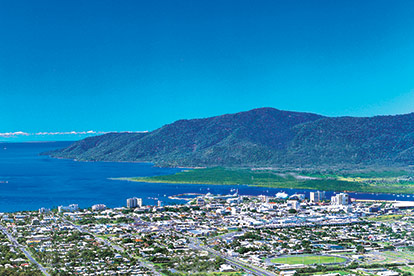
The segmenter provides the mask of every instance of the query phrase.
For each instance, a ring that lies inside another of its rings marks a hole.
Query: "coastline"
[[[397,188],[407,187],[403,185],[399,186],[390,186],[376,187],[370,186],[374,189],[367,189],[367,187],[361,187],[361,189],[354,189],[352,190],[344,188],[345,189],[332,189],[328,188],[322,189],[320,187],[301,185],[300,186],[301,182],[291,183],[274,183],[266,185],[264,184],[252,184],[227,182],[218,182],[196,181],[185,181],[163,180],[155,180],[150,177],[134,178],[136,177],[122,177],[118,178],[108,178],[111,180],[127,181],[131,182],[146,183],[158,183],[169,184],[206,185],[212,185],[245,186],[267,188],[292,189],[315,190],[334,192],[364,193],[371,194],[405,194],[407,195],[414,194],[414,185],[410,190],[404,189],[399,189]]]
[[[43,152],[38,154],[41,156],[46,156],[53,159],[64,160],[70,160],[76,162],[93,162],[114,163],[125,163],[146,164],[150,164],[154,166],[155,167],[169,169],[179,169],[186,170],[201,169],[205,169],[209,167],[194,166],[196,167],[186,166],[160,166],[155,163],[151,161],[131,161],[111,160],[94,160],[82,159],[78,159],[71,157],[66,157],[54,156],[52,155],[48,152]]]
[[[253,187],[291,189],[316,190],[339,192],[366,193],[395,194],[414,194],[414,183],[397,183],[392,181],[385,183],[370,183],[358,180],[357,177],[353,180],[346,179],[339,175],[336,177],[327,177],[323,175],[316,177],[305,175],[289,175],[292,173],[282,173],[275,171],[271,171],[262,170],[267,168],[229,168],[215,167],[211,168],[207,167],[181,167],[157,166],[155,163],[147,161],[118,161],[75,159],[56,156],[51,155],[50,152],[44,152],[40,155],[45,155],[53,159],[73,160],[74,162],[97,163],[101,162],[106,163],[122,163],[149,164],[155,167],[180,169],[182,171],[175,174],[158,176],[142,177],[125,177],[107,178],[110,180],[115,180],[145,183],[185,184],[218,185],[243,185]],[[228,172],[250,172],[255,181],[242,181],[231,176],[226,176],[225,179],[221,179],[220,170],[218,176],[206,175],[213,180],[203,179],[205,171],[217,170],[217,169]],[[256,182],[256,175],[267,173],[274,174],[278,176],[285,175],[276,179],[267,179],[263,182]],[[191,174],[192,171],[202,172],[193,178]]]
[[[46,156],[52,159],[65,160],[70,160],[76,162],[94,162],[113,163],[126,163],[145,164],[151,164],[155,166],[155,163],[148,161],[118,161],[98,160],[94,160],[80,159],[65,157],[53,156],[49,153],[47,152],[43,152],[38,154],[41,156]],[[160,167],[163,168],[177,168],[175,167]]]

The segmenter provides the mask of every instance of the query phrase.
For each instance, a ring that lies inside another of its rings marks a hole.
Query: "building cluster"
[[[0,237],[0,275],[26,275],[41,276],[42,274],[40,270],[38,270],[36,266],[32,264],[28,258],[23,254],[21,253],[16,244],[9,240],[7,236],[4,232],[3,228],[1,228]]]
[[[68,274],[87,275],[174,275],[221,272],[232,273],[245,273],[245,268],[266,270],[270,275],[325,271],[331,267],[338,267],[350,274],[367,275],[392,273],[397,274],[410,272],[409,263],[414,262],[414,218],[410,205],[391,202],[351,201],[347,193],[338,193],[328,201],[325,197],[325,192],[312,192],[309,200],[302,194],[287,196],[253,196],[204,194],[190,198],[187,204],[145,206],[140,198],[128,198],[125,207],[109,208],[103,204],[97,204],[87,209],[80,209],[78,205],[59,206],[57,210],[40,209],[36,212],[22,212],[0,215],[2,229],[16,239],[21,247],[26,247],[36,260],[45,266],[52,275]],[[284,260],[302,255],[303,263],[292,264]],[[392,268],[372,273],[373,266],[383,266],[388,263]],[[21,262],[36,271],[24,255],[20,254]],[[17,252],[10,242],[2,244]],[[16,264],[13,269],[27,269]],[[304,260],[314,257],[315,263]],[[7,240],[7,234],[0,241]]]
[[[78,204],[71,204],[67,206],[58,206],[58,211],[59,213],[68,212],[74,212],[79,210],[79,208]],[[41,208],[42,211],[46,210],[44,209],[46,208]],[[40,213],[40,210],[39,211]]]

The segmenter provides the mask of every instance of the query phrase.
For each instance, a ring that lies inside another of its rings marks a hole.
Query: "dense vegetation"
[[[346,172],[337,175],[332,173],[326,176],[323,172],[318,172],[312,173],[313,177],[306,177],[311,173],[301,172],[292,172],[268,170],[234,169],[217,167],[213,168],[188,170],[172,175],[167,175],[148,177],[124,178],[127,180],[140,182],[163,183],[179,183],[200,184],[249,185],[280,188],[310,189],[332,191],[350,191],[361,192],[384,193],[414,193],[414,182],[408,179],[405,181],[396,181],[394,175],[396,172],[378,172],[372,171],[365,174],[372,176],[367,178],[361,178],[355,181],[344,176],[345,175],[354,175],[354,173]],[[384,175],[393,175],[389,178],[379,178],[376,176],[382,176]],[[406,177],[409,172],[404,172],[403,176]]]
[[[336,167],[387,166],[406,166],[414,163],[414,114],[360,118],[350,117],[326,117],[315,114],[283,111],[271,108],[263,108],[244,112],[202,119],[181,120],[147,133],[113,133],[84,139],[73,144],[67,148],[49,153],[55,157],[94,161],[141,161],[152,162],[162,166],[244,166],[248,167],[261,166],[307,167],[324,166]]]

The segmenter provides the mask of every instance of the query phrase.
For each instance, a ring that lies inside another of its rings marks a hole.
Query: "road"
[[[34,259],[29,251],[27,251],[25,247],[19,244],[15,238],[7,231],[7,229],[2,226],[0,226],[1,231],[7,236],[11,243],[12,243],[24,253],[28,259],[38,267],[44,275],[49,276],[51,276],[50,275],[44,267]]]
[[[276,274],[267,271],[263,269],[251,266],[251,265],[228,256],[226,256],[206,246],[202,246],[199,240],[195,238],[193,238],[177,233],[178,235],[189,239],[193,248],[199,250],[204,250],[215,256],[220,257],[226,260],[226,262],[240,269],[242,269],[254,275],[263,276],[276,276]],[[80,226],[74,224],[70,221],[64,219],[64,221],[68,223],[80,231],[88,234],[94,236],[98,240],[103,242],[114,249],[119,252],[124,252],[128,254],[132,258],[133,258],[125,249],[117,245],[113,244],[106,240],[96,236],[95,234],[84,229]],[[161,276],[161,274],[157,271],[151,263],[144,262],[143,260],[140,260],[141,265],[148,268],[155,275]],[[238,234],[236,233],[230,233],[233,234]]]
[[[251,265],[234,258],[222,254],[214,250],[209,247],[201,245],[201,243],[198,239],[190,237],[177,233],[178,235],[189,239],[192,247],[198,250],[204,250],[215,256],[223,258],[228,263],[240,269],[242,269],[254,275],[263,276],[276,276],[276,274],[265,270],[261,268],[255,267]],[[80,226],[75,224],[68,220],[64,219],[65,222],[71,225],[81,232],[94,236],[98,240],[113,248],[114,250],[128,254],[132,258],[134,257],[123,248],[97,236],[95,234],[84,229]],[[144,262],[143,260],[139,260],[141,265],[150,269],[153,274],[154,275],[160,276],[163,275],[159,273],[151,263]],[[231,235],[238,234],[236,233],[228,233]]]
[[[122,247],[112,243],[105,239],[96,236],[96,234],[86,230],[81,227],[81,226],[77,225],[66,219],[63,219],[63,221],[71,225],[81,232],[84,233],[94,236],[95,239],[106,244],[107,246],[112,247],[115,251],[123,253],[125,253],[131,258],[135,258],[133,255],[128,252]],[[140,265],[147,268],[151,271],[152,275],[162,276],[155,268],[152,264],[141,259],[137,259],[140,264]]]
[[[230,232],[225,234],[213,237],[208,239],[208,242],[211,243],[217,240],[222,240],[232,238],[234,238],[234,236],[239,235],[245,234],[247,232],[244,228],[243,230],[239,231]]]
[[[191,244],[190,246],[196,249],[200,250],[204,250],[215,256],[220,257],[224,259],[230,264],[240,269],[242,269],[255,275],[264,276],[276,276],[276,274],[257,267],[255,267],[250,264],[248,264],[237,259],[229,256],[224,255],[219,252],[214,250],[210,247],[201,245],[201,242],[196,238],[190,237],[177,233],[177,234],[181,236],[189,239]]]

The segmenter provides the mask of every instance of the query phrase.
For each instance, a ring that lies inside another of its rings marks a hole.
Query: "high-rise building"
[[[127,199],[127,208],[131,208],[142,207],[142,198],[138,198],[135,197]]]
[[[331,205],[348,205],[350,202],[350,198],[348,194],[346,193],[341,193],[331,197]]]
[[[323,191],[318,191],[314,192],[310,192],[310,201],[313,202],[319,202],[325,199],[325,192]]]
[[[126,200],[127,204],[127,208],[136,208],[137,206],[137,198],[129,198]]]

